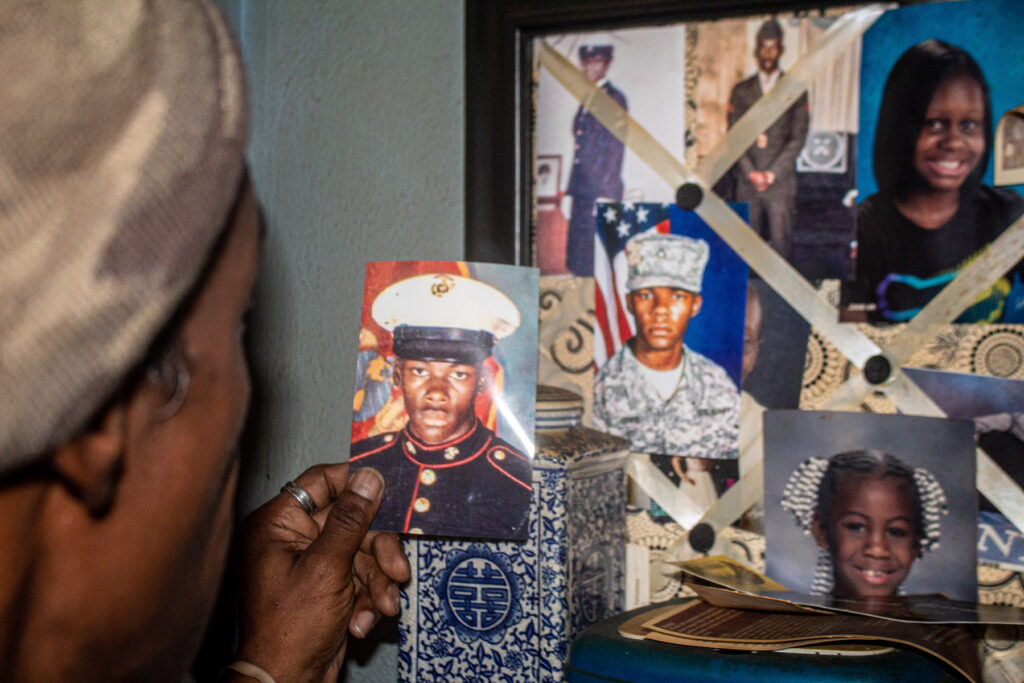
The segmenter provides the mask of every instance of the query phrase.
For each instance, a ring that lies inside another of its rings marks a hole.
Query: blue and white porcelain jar
[[[626,466],[628,443],[623,439],[581,426],[582,398],[570,391],[542,386],[538,388],[532,504],[527,542],[496,542],[410,539],[405,543],[413,568],[413,579],[403,594],[400,626],[399,675],[402,681],[561,681],[569,643],[585,626],[620,612],[624,606]]]

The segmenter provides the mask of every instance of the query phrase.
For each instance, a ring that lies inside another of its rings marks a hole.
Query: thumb
[[[348,563],[360,547],[379,508],[384,488],[384,479],[379,471],[371,467],[363,467],[355,472],[345,489],[334,502],[320,535],[310,547],[312,551],[336,558]]]

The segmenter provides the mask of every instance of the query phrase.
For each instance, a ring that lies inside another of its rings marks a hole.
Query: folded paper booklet
[[[679,567],[691,583],[702,583],[754,594],[766,591],[788,591],[788,588],[751,568],[725,555],[715,555],[670,563]]]
[[[738,591],[745,593],[759,593],[767,591],[788,591],[789,589],[751,568],[725,555],[716,555],[671,563],[681,568],[688,579]]]
[[[973,626],[906,622],[878,619],[873,617],[842,614],[819,614],[773,613],[719,607],[694,599],[667,614],[663,612],[643,624],[648,639],[690,646],[738,650],[776,650],[842,641],[884,641],[913,647],[941,660],[971,681],[980,682],[982,678],[978,640]]]
[[[926,622],[938,624],[993,624],[1016,625],[1024,624],[1024,609],[1006,605],[987,605],[967,601],[953,600],[941,595],[901,595],[886,597],[858,598],[845,598],[834,596],[811,595],[789,590],[755,571],[725,556],[713,556],[675,563],[687,577],[692,588],[704,601],[716,606],[761,611],[823,613],[840,613],[906,622]]]

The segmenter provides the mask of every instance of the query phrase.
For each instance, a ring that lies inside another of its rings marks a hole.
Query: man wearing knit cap
[[[354,467],[372,465],[386,474],[389,485],[375,522],[375,528],[417,534],[498,538],[525,538],[531,492],[532,460],[482,424],[474,412],[477,396],[488,388],[483,362],[491,355],[494,342],[513,333],[520,326],[520,311],[505,294],[483,282],[453,274],[437,273],[411,277],[391,285],[379,293],[372,306],[372,318],[393,336],[393,352],[398,357],[391,379],[402,392],[408,422],[402,430],[368,438],[352,444],[350,461]]]
[[[711,360],[685,346],[684,339],[690,320],[700,312],[703,274],[709,258],[709,245],[702,239],[650,232],[636,235],[625,246],[628,269],[626,304],[635,321],[636,334],[599,370],[595,381],[594,426],[629,439],[633,450],[651,454],[667,454],[701,458],[735,458],[738,433],[738,390],[724,370]]]
[[[0,140],[0,480],[0,534],[6,550],[0,578],[0,681],[181,681],[194,660],[221,585],[233,528],[234,495],[241,465],[237,443],[247,412],[251,385],[242,339],[260,259],[260,211],[244,170],[248,107],[241,57],[222,17],[207,1],[8,0],[0,10]],[[310,468],[249,518],[243,538],[239,649],[218,681],[334,680],[344,658],[348,634],[364,637],[382,614],[398,614],[398,585],[410,576],[397,536],[367,532],[385,484],[371,469],[349,479],[346,463]]]

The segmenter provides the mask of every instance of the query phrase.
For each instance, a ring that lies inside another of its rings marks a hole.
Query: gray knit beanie
[[[241,178],[249,112],[241,59],[223,17],[208,3],[189,0],[4,0],[0,12],[0,232],[0,475],[38,459],[84,426],[143,357],[196,280],[226,220]]]

